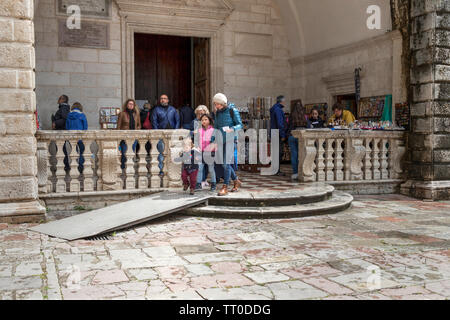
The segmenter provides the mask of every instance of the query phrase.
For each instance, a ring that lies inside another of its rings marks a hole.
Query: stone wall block
[[[450,163],[450,149],[448,150],[438,149],[440,150],[434,150],[434,160],[438,162],[441,162]]]
[[[17,42],[30,43],[34,43],[34,34],[33,23],[32,21],[24,20],[15,20],[14,23],[14,41]]]
[[[435,116],[443,116],[450,117],[450,102],[448,101],[437,101],[432,104],[432,111]]]
[[[23,90],[23,91],[0,92],[0,112],[34,112],[35,108],[35,95],[33,91],[27,91]]]
[[[29,70],[19,70],[17,74],[17,87],[21,89],[34,89],[35,87],[35,74],[33,71]]]
[[[29,176],[37,176],[37,158],[34,156],[26,156],[28,157],[23,156],[19,157],[10,155],[12,156],[2,156],[0,163],[0,176],[3,177]]]
[[[433,119],[434,125],[434,133],[450,133],[450,118],[448,117],[445,117],[441,118],[435,118]]]
[[[36,129],[35,125],[29,125],[34,123],[34,114],[19,113],[17,114],[2,114],[0,120],[0,135],[34,135]]]
[[[446,48],[434,48],[429,47],[422,49],[418,50],[413,53],[413,66],[420,66],[426,64],[439,64],[450,65],[450,49]]]
[[[17,73],[16,71],[8,70],[0,70],[0,88],[16,88],[17,84]]]
[[[436,164],[434,170],[434,179],[437,180],[450,180],[450,172],[449,168],[450,164]],[[442,199],[448,199],[449,195],[449,194],[444,198],[444,195],[442,195],[438,198]],[[448,193],[448,188],[447,187],[447,191]]]
[[[436,12],[434,11],[443,12],[450,12],[450,4],[448,0],[412,0],[411,3],[411,15],[412,17],[416,17],[427,13]]]
[[[35,199],[37,199],[38,195],[38,191],[37,178],[33,177],[24,178],[24,177],[15,178],[9,177],[0,177],[0,202],[10,202],[12,198],[16,201]]]
[[[32,19],[33,15],[33,0],[2,0],[0,8],[0,16],[8,17],[12,17],[22,19]]]
[[[413,118],[412,121],[412,127],[414,132],[419,133],[423,133],[430,134],[433,132],[432,127],[432,118]]]
[[[10,43],[0,43],[0,67],[17,68],[34,68],[34,51],[28,46],[22,44]]]
[[[2,146],[0,149],[0,155],[8,155],[12,154],[17,155],[35,155],[37,148],[37,144],[36,140],[34,136],[22,137],[24,136],[13,136],[9,135],[7,136],[0,137],[0,145]]]
[[[13,22],[10,20],[0,20],[0,41],[3,41],[8,42],[13,40]]]
[[[433,140],[433,148],[438,149],[436,148],[445,149],[449,149],[450,151],[450,135],[448,134],[435,134],[432,136]]]

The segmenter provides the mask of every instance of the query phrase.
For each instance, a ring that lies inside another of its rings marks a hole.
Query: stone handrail
[[[126,190],[157,190],[181,187],[181,165],[170,160],[182,151],[182,139],[189,135],[189,131],[185,130],[120,131],[119,130],[107,131],[38,131],[36,135],[38,143],[38,185],[40,194],[53,194]],[[122,154],[120,147],[126,145]],[[161,140],[164,144],[157,148]]]
[[[399,131],[389,131],[333,130],[325,129],[323,130],[297,130],[292,132],[293,136],[299,140],[299,178],[300,182],[353,181],[377,181],[397,179],[403,179],[402,159],[406,152],[405,141],[406,141],[405,132]]]

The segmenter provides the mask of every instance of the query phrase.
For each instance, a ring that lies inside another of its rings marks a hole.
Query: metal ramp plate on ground
[[[137,225],[192,207],[194,207],[206,202],[212,194],[200,193],[193,196],[187,194],[173,193],[166,192],[126,202],[81,214],[64,219],[44,224],[28,229],[54,237],[71,241],[91,237],[124,229]]]

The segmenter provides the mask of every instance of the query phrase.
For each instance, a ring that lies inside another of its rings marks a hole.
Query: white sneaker
[[[298,180],[299,176],[298,174],[293,174],[291,177],[292,180]]]
[[[209,186],[208,182],[204,181],[206,182],[202,182],[202,189],[207,189]]]

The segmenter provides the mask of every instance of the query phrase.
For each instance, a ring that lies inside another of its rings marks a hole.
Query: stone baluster
[[[381,139],[380,158],[380,172],[381,178],[382,180],[389,179],[388,164],[388,157],[387,152],[388,154],[388,149],[387,144],[388,146],[388,140],[386,139]]]
[[[345,181],[363,180],[363,173],[362,169],[363,165],[362,161],[366,154],[364,146],[363,139],[355,137],[350,137],[346,139],[345,166]]]
[[[39,193],[47,193],[48,189],[48,185],[50,180],[51,175],[50,164],[48,153],[48,141],[39,141],[37,144],[37,164],[38,172],[37,176],[38,180],[38,187]]]
[[[172,132],[166,135],[166,140],[168,144],[168,153],[166,165],[167,165],[167,169],[165,170],[165,174],[167,174],[169,179],[169,188],[182,188],[181,171],[182,163],[177,163],[173,160],[179,157],[180,154],[183,150],[183,139],[188,138],[190,139],[188,131],[184,130],[179,130],[176,132]]]
[[[380,160],[379,162],[380,156],[380,151],[379,146],[380,140],[379,138],[375,138],[373,139],[372,158],[372,176],[373,180],[380,180],[381,176],[380,169]]]
[[[157,146],[159,142],[159,139],[156,139],[152,138],[151,143],[151,171],[150,169],[151,175],[151,187],[152,189],[156,189],[160,188],[161,184],[161,179],[159,175],[160,174],[159,161],[158,162],[159,152]]]
[[[119,190],[123,189],[123,184],[120,178],[119,172],[121,172],[120,167],[120,159],[121,155],[118,151],[118,141],[101,141],[99,147],[99,152],[101,159],[99,166],[101,169],[101,183],[102,191],[106,191]]]
[[[133,150],[133,146],[136,140],[134,139],[127,139],[126,142],[127,146],[126,159],[127,159],[126,166],[126,182],[125,187],[127,190],[131,190],[136,188],[135,170],[134,165],[135,150]]]
[[[169,168],[171,160],[170,157],[170,138],[165,137],[163,141],[164,141],[164,148],[163,155],[164,159],[163,161],[164,165],[163,170],[163,187],[168,189],[169,185]]]
[[[403,138],[392,138],[388,141],[390,141],[389,155],[389,159],[390,179],[401,179],[403,175],[403,171],[402,164],[403,158],[406,152],[405,142]]]
[[[140,147],[139,149],[138,158],[139,156],[138,169],[139,178],[138,181],[138,188],[141,189],[148,189],[149,181],[147,174],[148,174],[147,163],[146,157],[147,155],[146,147],[147,139],[140,139],[139,142]]]
[[[325,171],[325,160],[324,155],[325,153],[324,144],[326,140],[324,139],[317,139],[317,150],[316,163],[316,167],[317,181],[321,181],[319,182],[325,181],[326,176]]]
[[[95,191],[103,191],[103,184],[102,165],[102,154],[103,152],[102,147],[102,143],[98,140],[95,141],[98,147],[97,154],[93,160],[94,167],[96,168],[97,181]]]
[[[334,169],[333,152],[334,154],[333,145],[334,139],[327,138],[326,140],[325,153],[325,175],[326,181],[333,181],[334,179]]]
[[[78,168],[79,155],[77,151],[77,146],[78,140],[76,139],[70,139],[69,141],[71,148],[71,152],[69,156],[70,170],[70,192],[80,192],[80,183],[79,178],[80,174]]]
[[[371,159],[372,149],[370,146],[373,140],[370,138],[365,138],[364,141],[365,152],[364,163],[364,180],[372,180],[372,163]]]
[[[61,139],[57,140],[56,141],[57,150],[56,157],[56,193],[64,193],[67,191],[66,188],[66,180],[65,182],[66,174],[64,161],[65,155],[63,149],[65,144],[65,140],[59,140]]]
[[[83,140],[83,141],[85,149],[83,155],[85,160],[84,165],[83,171],[84,181],[84,190],[85,192],[94,191],[94,184],[93,167],[93,163],[92,159],[94,158],[94,155],[91,150],[91,146],[93,142],[93,141],[89,139],[88,139]]]
[[[299,178],[301,182],[315,182],[316,178],[315,167],[316,167],[315,162],[317,151],[315,144],[315,138],[310,138],[303,137],[299,139]]]
[[[343,172],[344,166],[344,160],[343,155],[344,151],[342,147],[342,142],[343,144],[344,139],[336,139],[335,142],[335,181],[343,181],[344,179],[344,170]]]
[[[47,178],[48,176],[47,185],[47,191],[48,193],[52,193],[57,190],[56,189],[56,183],[54,186],[53,180],[52,163],[52,159],[53,155],[51,150],[52,146],[57,146],[52,141],[48,141],[46,146],[47,148]]]

